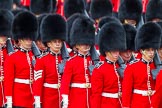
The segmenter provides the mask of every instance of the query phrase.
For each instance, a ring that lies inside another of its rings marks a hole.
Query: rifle
[[[155,51],[155,55],[153,59],[154,63],[155,63],[156,69],[151,70],[152,75],[154,80],[156,79],[156,77],[162,68],[162,64],[157,50]]]
[[[31,48],[33,53],[35,57],[40,57],[41,55],[41,53],[35,42],[33,40],[32,44],[32,48]]]
[[[63,60],[61,64],[60,62],[58,65],[58,69],[60,74],[63,74],[64,69],[66,62],[70,57],[70,56],[66,47],[65,41],[64,43],[63,41],[63,45],[61,49],[61,52]]]
[[[7,50],[9,55],[13,53],[14,52],[15,52],[13,45],[11,41],[11,38],[8,38],[6,43],[7,45]]]
[[[99,55],[96,50],[95,46],[92,46],[90,50],[91,57],[93,62],[94,62],[94,65],[91,63],[88,68],[89,68],[90,73],[91,75],[93,71],[95,66],[100,60]]]
[[[123,59],[122,59],[120,55],[117,61],[119,65],[120,66],[117,70],[121,77],[125,76],[124,75],[124,71],[126,67],[126,64],[125,64]]]

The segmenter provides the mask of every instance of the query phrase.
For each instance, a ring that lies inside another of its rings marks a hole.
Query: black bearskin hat
[[[13,0],[0,0],[0,9],[6,9],[11,10],[12,8]]]
[[[162,11],[162,0],[150,0],[147,6],[146,15],[146,21],[150,21],[155,18],[157,18],[162,19],[162,13],[161,15]]]
[[[42,21],[45,16],[47,16],[47,14],[41,14],[38,18],[37,16],[38,26],[38,34],[36,38],[36,40],[41,40],[40,27]]]
[[[35,16],[35,14],[34,16],[31,12],[25,11],[23,12],[21,12],[16,15],[13,22],[12,27],[12,31],[14,40],[22,39],[27,38],[34,40],[35,40],[36,35],[37,37],[37,33],[38,25],[37,20]]]
[[[121,4],[119,8],[118,17],[122,23],[123,23],[125,19],[128,19],[135,20],[137,24],[140,20],[142,15],[142,4],[141,0],[124,0]]]
[[[14,18],[13,14],[8,10],[5,10],[1,9],[0,12],[0,36],[2,36],[11,37],[12,33],[11,34],[12,22]]]
[[[65,0],[64,3],[64,14],[66,18],[68,18],[75,13],[83,13],[84,14],[86,10],[85,7],[85,5],[84,0]]]
[[[110,1],[111,0],[92,0],[91,2],[90,9],[90,13],[91,17],[95,20],[96,19],[98,19],[104,16],[112,16],[112,5]]]
[[[52,4],[53,6],[52,1],[53,0],[31,0],[30,7],[30,11],[37,15],[45,13],[49,13],[52,12],[53,9]]]
[[[158,24],[151,22],[147,22],[149,23],[144,24],[137,32],[135,40],[135,46],[136,50],[151,48],[157,49],[160,48],[161,37],[162,31],[161,33],[161,28]]]
[[[101,28],[105,23],[116,22],[120,23],[120,22],[116,17],[110,16],[104,16],[106,17],[102,17],[99,22],[98,27]]]
[[[129,24],[124,24],[123,26],[125,30],[126,34],[126,40],[127,50],[130,50],[135,51],[135,40],[136,32],[136,28],[133,26]]]
[[[18,13],[28,11],[25,9],[18,9],[10,11],[12,12],[15,17]]]
[[[110,23],[112,22],[104,24],[99,33],[99,44],[100,54],[104,56],[105,56],[105,52],[108,51],[113,51],[118,50],[122,51],[126,50],[126,35],[125,31],[123,27],[120,23],[114,22]]]
[[[69,47],[73,47],[71,45],[70,37],[70,33],[72,26],[73,23],[77,18],[82,16],[82,14],[78,13],[76,13],[74,14],[67,19],[67,32],[68,30],[67,34],[67,38],[66,42],[71,46]]]
[[[66,40],[67,31],[66,22],[64,18],[60,15],[56,14],[50,14],[46,16],[45,16],[42,21],[41,24],[40,29],[40,33],[43,44],[44,43],[48,42],[54,39],[57,39]]]
[[[162,21],[156,23],[159,24],[161,28],[161,32],[162,30]],[[160,48],[162,48],[162,35],[161,38],[161,43]]]
[[[95,34],[94,21],[93,21],[89,18],[85,16],[80,16],[82,17],[79,17],[73,22],[72,27],[70,33],[70,37],[71,45],[73,46],[77,44],[83,44],[94,45],[95,43]]]

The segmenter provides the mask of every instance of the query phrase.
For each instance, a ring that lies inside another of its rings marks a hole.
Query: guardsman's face
[[[91,46],[87,44],[79,44],[81,45],[76,45],[76,47],[79,53],[83,54],[87,54],[90,50]]]
[[[113,62],[116,62],[118,59],[119,55],[119,51],[118,50],[116,51],[105,52],[106,56],[107,59]]]
[[[30,50],[32,46],[32,40],[28,38],[29,39],[20,39],[19,41],[20,47],[24,48],[25,49]]]
[[[152,60],[153,60],[155,52],[155,49],[151,48],[146,49],[142,50],[141,49],[142,57],[142,58],[149,62]]]
[[[129,19],[125,19],[124,22],[124,24],[129,24],[135,27],[137,22],[135,20]]]
[[[0,36],[0,48],[1,48],[6,45],[7,37],[3,36]]]
[[[128,50],[120,52],[120,55],[125,62],[127,62],[131,59],[132,53],[132,51],[131,50]]]
[[[55,39],[47,43],[47,45],[50,49],[52,51],[55,53],[60,53],[62,46],[62,42],[63,44],[62,40],[58,39]]]

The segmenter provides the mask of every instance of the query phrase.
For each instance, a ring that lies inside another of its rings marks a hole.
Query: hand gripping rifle
[[[91,62],[90,64],[88,68],[89,68],[90,73],[91,75],[95,66],[100,60],[99,55],[96,50],[95,46],[92,46],[90,50],[91,58],[94,63],[94,66]]]
[[[151,70],[152,75],[154,80],[155,80],[158,74],[162,68],[162,64],[158,53],[156,49],[155,54],[155,55],[153,59],[154,63],[155,63],[156,69]]]
[[[66,43],[64,42],[63,41],[63,45],[61,49],[61,52],[63,60],[61,64],[60,62],[58,65],[58,69],[60,74],[63,74],[64,69],[66,62],[70,57],[70,56],[66,47]]]

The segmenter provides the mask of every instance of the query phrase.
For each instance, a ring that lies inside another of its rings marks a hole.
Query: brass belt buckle
[[[86,88],[90,88],[90,84],[88,83],[86,83],[85,86]]]
[[[1,76],[0,78],[0,82],[2,82],[4,80],[4,76]]]
[[[57,88],[60,88],[61,84],[57,84]]]
[[[32,84],[33,82],[33,80],[31,78],[29,81],[29,84]]]
[[[119,98],[122,97],[122,92],[118,92],[118,96]]]
[[[153,92],[152,90],[148,90],[147,93],[148,96],[152,96]]]

